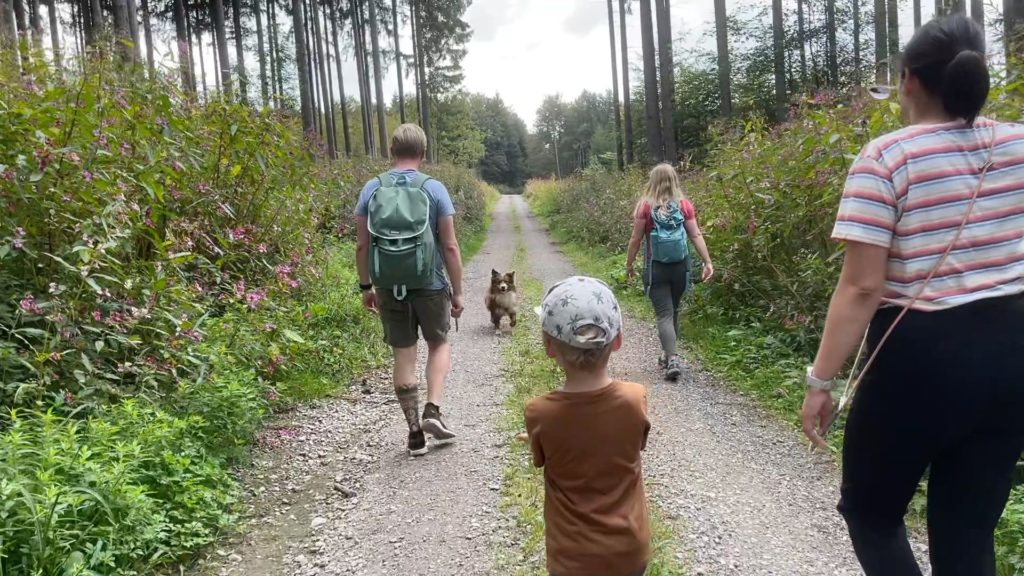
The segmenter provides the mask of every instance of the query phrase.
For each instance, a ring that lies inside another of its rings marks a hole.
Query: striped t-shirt
[[[961,121],[936,125],[912,126],[876,139],[865,146],[849,172],[832,238],[890,248],[884,303],[903,306],[913,299],[954,238],[973,195],[995,134],[991,166],[965,229],[945,262],[932,278],[913,307],[919,310],[940,310],[987,298],[1024,293],[1024,125],[997,123],[981,117],[972,128]]]

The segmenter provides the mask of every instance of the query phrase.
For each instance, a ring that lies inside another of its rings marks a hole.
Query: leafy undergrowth
[[[378,322],[361,309],[354,269],[352,211],[360,185],[384,167],[377,162],[323,162],[303,141],[292,117],[223,102],[200,105],[163,79],[150,81],[120,69],[114,62],[96,60],[84,76],[53,76],[41,69],[23,77],[0,69],[0,368],[0,574],[12,576],[45,574],[106,575],[150,574],[183,561],[234,523],[238,491],[230,470],[245,459],[251,443],[267,441],[258,431],[269,411],[342,390],[355,375],[385,360]],[[468,170],[439,166],[430,171],[447,183],[458,210],[459,239],[469,244],[485,230],[485,190]]]
[[[528,444],[510,441],[512,456],[505,467],[501,503],[501,510],[515,519],[520,535],[515,546],[500,552],[498,562],[501,573],[516,576],[547,576],[544,538],[544,481],[542,469],[532,466]],[[506,400],[501,429],[509,439],[524,430],[523,413],[529,400],[557,389],[561,385],[562,375],[557,365],[546,356],[539,341],[540,327],[535,314],[528,312],[519,316],[519,323],[509,343],[503,351],[507,368],[506,377],[511,386]],[[680,576],[686,573],[675,557],[675,541],[669,524],[652,502],[651,506],[652,536],[652,558],[647,571],[648,576]],[[518,283],[524,303],[522,309],[529,311],[542,298],[543,284],[520,272]],[[518,243],[512,266],[520,271],[528,268],[524,246]]]

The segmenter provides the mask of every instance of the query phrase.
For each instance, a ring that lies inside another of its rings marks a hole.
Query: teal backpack
[[[688,255],[687,236],[684,224],[685,219],[677,202],[672,201],[661,209],[651,206],[651,213],[653,224],[653,228],[649,236],[652,261],[664,263],[676,263],[684,261]]]
[[[368,227],[371,238],[370,259],[370,276],[374,286],[392,291],[396,300],[404,300],[409,291],[428,287],[434,281],[436,252],[435,236],[430,224],[431,199],[423,187],[431,177],[421,174],[411,180],[407,175],[384,173],[378,177],[381,184],[368,200]]]

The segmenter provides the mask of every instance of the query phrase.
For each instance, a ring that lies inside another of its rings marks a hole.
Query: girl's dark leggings
[[[688,286],[689,266],[689,257],[682,262],[669,264],[653,261],[644,271],[644,284],[655,311],[659,339],[666,359],[677,354],[677,342],[679,335],[679,318],[680,304]]]
[[[882,349],[854,398],[845,431],[840,511],[845,518],[858,559],[868,576],[917,576],[921,573],[909,545],[903,518],[923,476],[927,473],[928,534],[932,576],[995,576],[993,533],[1012,487],[1015,467],[1024,447],[1024,295],[986,300],[939,312],[909,312]],[[869,350],[874,348],[899,311],[889,308],[878,311],[869,331]]]

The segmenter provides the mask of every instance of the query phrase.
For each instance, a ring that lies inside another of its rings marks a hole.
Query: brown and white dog
[[[519,300],[515,282],[515,271],[504,274],[492,269],[491,284],[490,288],[485,298],[485,305],[490,314],[496,333],[501,334],[501,319],[508,316],[510,327],[515,327],[517,323],[517,315]]]

